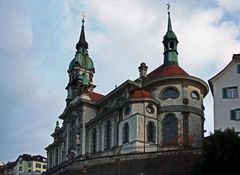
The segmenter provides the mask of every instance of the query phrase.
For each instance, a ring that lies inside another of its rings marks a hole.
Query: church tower
[[[67,92],[67,100],[66,98],[67,106],[76,96],[80,96],[83,94],[93,90],[96,86],[93,83],[93,76],[95,72],[95,70],[93,62],[88,53],[88,44],[85,38],[84,24],[85,20],[83,17],[82,22],[82,24],[79,41],[76,45],[76,52],[75,56],[69,65],[68,71],[67,71],[69,75],[69,80],[68,84],[66,88]]]
[[[196,77],[190,75],[183,69],[179,66],[178,59],[178,53],[177,49],[178,41],[177,37],[172,28],[170,12],[168,10],[168,18],[167,31],[163,38],[163,43],[164,49],[163,56],[164,54],[163,64],[145,76],[147,77],[143,79],[143,87],[149,90],[154,98],[159,102],[160,106],[158,113],[158,120],[161,124],[161,131],[159,135],[161,143],[159,143],[162,147],[177,146],[182,146],[201,147],[203,138],[204,130],[203,126],[204,122],[204,111],[203,100],[208,92],[208,86],[204,81]]]

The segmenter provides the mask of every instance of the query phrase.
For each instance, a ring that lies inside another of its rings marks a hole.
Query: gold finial
[[[82,19],[82,23],[86,22],[85,21],[84,17],[85,18],[86,17],[85,12],[83,12],[81,13]]]

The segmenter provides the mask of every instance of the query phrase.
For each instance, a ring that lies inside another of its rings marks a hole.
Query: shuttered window
[[[240,120],[240,109],[234,109],[230,111],[230,119],[233,120]]]
[[[227,87],[222,89],[222,96],[224,99],[231,98],[238,98],[238,87],[236,86],[234,87]]]

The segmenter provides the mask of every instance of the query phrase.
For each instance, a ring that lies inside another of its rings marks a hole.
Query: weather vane
[[[170,4],[168,3],[166,4],[167,6],[168,13],[170,13]]]

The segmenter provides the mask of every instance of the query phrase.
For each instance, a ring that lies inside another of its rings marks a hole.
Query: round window
[[[151,114],[155,113],[154,112],[154,107],[152,105],[148,105],[146,108],[146,111]]]
[[[194,99],[199,100],[199,96],[200,97],[197,91],[192,91],[191,93],[191,97]]]
[[[166,99],[170,98],[174,99],[179,97],[179,92],[176,88],[172,87],[171,87],[164,89],[160,96],[160,98],[165,100]]]

